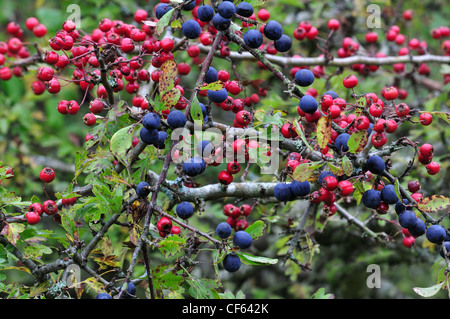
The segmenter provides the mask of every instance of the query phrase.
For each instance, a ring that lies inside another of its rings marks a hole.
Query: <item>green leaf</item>
[[[445,282],[444,281],[442,282],[437,284],[430,287],[422,288],[418,287],[414,287],[413,290],[419,295],[423,297],[431,297],[438,293],[441,289]]]
[[[431,195],[433,196],[422,198],[417,204],[419,209],[426,212],[431,213],[445,210],[450,207],[450,198],[445,197],[440,195]]]
[[[397,196],[401,201],[402,199],[402,197],[400,189],[400,184],[397,178],[395,178],[394,185],[394,189]]]
[[[184,280],[185,279],[181,276],[176,274],[174,274],[171,272],[166,272],[158,277],[158,281],[160,285],[164,288],[175,289],[177,289]]]
[[[345,155],[342,159],[342,167],[345,175],[350,176],[352,175],[353,171],[353,165],[349,158],[346,156]]]
[[[245,231],[250,234],[253,240],[255,240],[259,238],[263,235],[266,228],[266,224],[261,220],[259,220],[255,222],[247,227]]]
[[[322,116],[319,120],[317,124],[316,134],[317,138],[317,144],[321,149],[325,148],[328,144],[329,139],[330,141],[332,131],[331,128],[332,119],[328,116]]]
[[[314,162],[306,162],[308,163],[303,163],[297,166],[294,171],[293,174],[293,179],[303,182],[307,180],[313,175],[315,170],[323,166],[326,163]]]
[[[110,150],[112,154],[116,157],[120,159],[124,159],[125,153],[130,149],[132,145],[132,140],[134,135],[135,125],[131,125],[121,129],[116,132],[112,137],[110,143]]]
[[[203,114],[201,108],[200,103],[196,95],[195,95],[191,104],[190,109],[190,114],[192,118],[197,125],[202,125],[203,123]]]
[[[299,136],[305,145],[313,152],[315,151],[314,149],[307,141],[303,131],[299,123],[298,124],[298,120],[295,120],[293,124],[294,124],[295,128],[296,131]]]
[[[253,7],[257,7],[264,6],[266,2],[266,0],[247,0],[246,2],[250,3]]]
[[[363,150],[368,140],[368,133],[366,130],[362,130],[351,134],[347,144],[349,148],[349,152],[352,153],[357,153]]]
[[[192,277],[190,278],[192,279],[186,282],[190,285],[189,293],[196,299],[218,299],[219,295],[215,289],[219,288],[220,286],[218,282],[212,279],[196,279]]]
[[[201,87],[200,86],[200,90],[211,90],[216,91],[221,90],[224,86],[223,82],[221,80],[217,80],[219,81],[209,83]]]
[[[332,294],[326,294],[324,288],[319,288],[311,297],[311,299],[334,299],[334,295]]]
[[[181,251],[186,243],[185,239],[177,235],[170,235],[159,242],[158,249],[167,257],[172,256],[176,254]]]
[[[279,259],[275,259],[261,256],[255,256],[248,253],[244,253],[239,251],[234,252],[236,253],[244,264],[253,265],[272,265],[277,263]]]
[[[330,162],[328,162],[328,165],[331,172],[337,176],[342,176],[344,173],[343,169],[340,167],[336,166]]]
[[[164,14],[158,21],[156,25],[155,33],[156,37],[159,37],[167,26],[170,24],[170,21],[175,11],[176,10],[172,9],[171,10]]]

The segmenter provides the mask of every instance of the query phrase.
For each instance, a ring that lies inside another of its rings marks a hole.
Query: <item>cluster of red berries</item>
[[[167,217],[163,216],[157,222],[156,226],[161,237],[167,237],[168,235],[175,234],[175,235],[180,234],[181,230],[182,229],[178,226],[173,224],[171,219]]]
[[[323,207],[322,209],[325,215],[329,217],[333,216],[337,211],[337,207],[334,203],[336,202],[338,196],[341,197],[345,197],[350,196],[353,192],[354,188],[352,183],[348,180],[343,180],[339,181],[335,175],[328,171],[323,171],[319,177],[318,180],[320,187],[317,191],[313,191],[309,196],[310,201],[315,204],[323,203]]]
[[[58,213],[58,207],[56,203],[52,200],[47,200],[42,203],[43,204],[37,203],[33,203],[29,206],[28,211],[25,215],[26,221],[27,219],[28,224],[33,225],[38,223],[44,213],[47,215],[52,216]]]
[[[410,234],[407,228],[402,228],[402,232],[403,236],[402,243],[404,246],[404,247],[409,248],[413,247],[415,243],[415,237]]]
[[[251,212],[253,208],[248,204],[244,204],[238,207],[232,204],[226,204],[223,208],[223,214],[227,217],[226,221],[235,231],[244,230],[249,226],[247,219]]]
[[[221,184],[225,185],[229,185],[233,180],[233,176],[241,171],[241,166],[239,162],[235,161],[227,163],[227,165],[226,170],[221,171],[218,175],[218,179]]]
[[[428,174],[433,175],[437,174],[440,170],[440,166],[437,162],[433,161],[433,157],[434,149],[433,145],[432,145],[428,143],[424,143],[424,144],[420,146],[418,154],[418,160],[421,164],[425,166],[428,173]]]

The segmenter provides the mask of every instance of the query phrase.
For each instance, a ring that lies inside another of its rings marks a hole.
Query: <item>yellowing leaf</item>
[[[332,121],[331,117],[327,116],[322,116],[319,120],[317,124],[317,128],[316,132],[317,138],[317,142],[318,146],[322,149],[326,147],[331,137],[332,130],[331,129],[331,125]]]
[[[178,74],[178,70],[176,62],[172,59],[168,59],[170,60],[167,60],[161,65],[160,70],[161,68],[161,73],[159,81],[159,91],[161,96],[162,96],[167,92],[172,89],[175,85],[175,80]]]
[[[443,211],[449,208],[450,206],[450,198],[448,198],[443,196],[435,195],[431,195],[433,196],[423,198],[417,203],[420,210],[430,213],[434,212]]]

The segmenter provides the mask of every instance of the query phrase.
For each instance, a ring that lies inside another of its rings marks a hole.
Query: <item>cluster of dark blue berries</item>
[[[232,242],[235,249],[247,249],[251,247],[253,240],[250,234],[242,230],[240,230],[235,232],[232,238]],[[232,252],[227,253],[222,262],[224,269],[229,272],[235,272],[239,270],[241,266],[241,262],[240,258],[237,254]],[[231,226],[226,222],[221,222],[216,228],[216,233],[218,237],[224,240],[228,239],[232,234],[233,230]]]

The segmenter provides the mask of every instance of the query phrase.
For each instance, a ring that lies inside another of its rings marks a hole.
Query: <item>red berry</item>
[[[345,77],[344,76],[343,83],[344,87],[347,88],[353,88],[358,84],[358,80],[356,76],[354,75],[349,75]]]
[[[166,52],[172,51],[172,50],[174,47],[174,41],[172,39],[168,38],[163,38],[160,42],[161,49]]]
[[[427,126],[431,124],[433,119],[431,114],[429,113],[421,113],[419,117],[419,120],[422,125]]]
[[[432,156],[428,157],[427,156],[423,156],[419,151],[418,160],[421,164],[425,165],[429,164],[432,160]]]
[[[428,173],[428,174],[433,175],[437,174],[439,172],[440,168],[438,163],[434,161],[431,161],[430,163],[425,166]]]
[[[27,212],[25,216],[28,223],[28,224],[33,225],[37,224],[40,220],[40,215],[35,212]]]
[[[419,149],[420,154],[425,157],[432,157],[434,152],[434,146],[428,143],[424,143]]]
[[[415,180],[408,182],[407,186],[409,191],[412,193],[418,192],[419,191],[421,186],[419,181],[418,180]]]
[[[338,182],[336,178],[337,177],[331,176],[326,176],[322,181],[322,187],[329,191],[334,191],[338,186]]]
[[[239,209],[241,216],[249,216],[251,212],[252,209],[250,205],[246,204],[244,204],[240,206]]]
[[[134,15],[134,20],[138,23],[140,23],[148,18],[148,14],[146,10],[142,9],[137,9]]]
[[[45,183],[50,183],[54,180],[55,176],[55,174],[54,170],[50,167],[46,167],[42,169],[40,173],[40,179]]]
[[[399,103],[401,104],[397,104],[395,107],[396,114],[400,117],[404,117],[408,115],[409,115],[410,109],[408,105],[404,103]]]
[[[270,18],[270,12],[265,9],[261,9],[259,10],[257,15],[260,20],[265,21],[269,20]]]
[[[398,89],[395,87],[388,87],[384,89],[383,95],[385,99],[389,100],[393,100],[397,98],[398,98]]]
[[[391,119],[387,119],[384,124],[384,128],[386,132],[387,133],[391,133],[395,132],[398,127],[398,125],[396,121]]]
[[[73,115],[77,113],[78,113],[80,107],[79,106],[78,102],[77,102],[74,100],[69,100],[67,104],[67,113]]]
[[[329,20],[327,25],[330,30],[335,30],[335,31],[339,29],[340,25],[340,22],[336,19],[331,19]]]
[[[33,203],[29,206],[28,211],[38,213],[41,217],[44,211],[43,206],[39,203]]]
[[[43,81],[49,81],[53,78],[54,74],[54,72],[53,68],[49,67],[39,67],[37,71],[36,77],[40,80]]]
[[[415,241],[415,238],[412,236],[406,236],[408,237],[403,237],[402,244],[403,242],[403,244],[406,248],[410,248],[414,245]]]
[[[376,32],[370,32],[365,35],[366,42],[367,41],[369,43],[373,43],[377,42],[378,38],[378,36]]]
[[[351,195],[353,192],[353,186],[351,182],[346,180],[339,182],[337,187],[338,189],[338,193],[343,197]]]
[[[329,114],[332,119],[337,119],[341,114],[341,110],[340,106],[336,105],[337,104],[332,104],[329,108]]]
[[[237,220],[234,227],[236,231],[243,230],[245,230],[249,225],[247,221],[248,220],[242,219],[238,219],[240,220]]]
[[[95,99],[91,101],[89,105],[89,109],[92,113],[97,114],[102,112],[103,110],[103,101],[100,99]]]
[[[226,171],[221,171],[218,175],[218,179],[221,184],[225,185],[229,185],[233,180],[233,176],[229,172],[225,170]]]
[[[32,90],[35,95],[39,95],[45,92],[46,88],[45,82],[38,80],[35,81],[34,80],[31,86]]]
[[[33,33],[35,36],[40,38],[41,37],[45,36],[47,33],[47,29],[44,24],[39,24],[33,28]]]
[[[385,133],[383,132],[380,133],[376,132],[372,135],[371,140],[371,142],[375,148],[379,148],[386,144],[387,142],[387,137]]]
[[[238,162],[234,161],[227,164],[227,171],[231,174],[236,174],[240,172],[241,168],[240,164]]]
[[[172,227],[172,221],[168,218],[164,216],[159,219],[156,225],[158,230],[161,232],[170,232],[170,231]]]
[[[48,215],[53,215],[57,213],[58,209],[57,204],[52,200],[46,200],[42,205],[44,212]]]
[[[408,21],[413,19],[414,13],[411,9],[408,9],[404,11],[402,16],[403,16],[404,19]]]
[[[86,113],[83,118],[83,120],[84,124],[88,126],[92,126],[96,124],[96,116],[92,113]]]
[[[380,117],[382,115],[384,107],[380,104],[378,102],[376,103],[372,103],[369,107],[369,112],[372,116],[376,117]]]
[[[367,130],[370,126],[370,121],[368,117],[362,115],[357,117],[354,123],[356,129],[361,131],[362,130]]]
[[[195,57],[199,56],[200,52],[200,48],[199,47],[195,45],[191,45],[188,49],[187,52],[190,57]]]
[[[39,26],[39,20],[36,18],[34,17],[30,17],[26,20],[25,24],[26,28],[30,31],[32,31],[38,24]]]
[[[170,229],[170,234],[175,234],[177,235],[181,233],[181,228],[178,226],[174,226],[176,225],[172,226],[171,231]]]

